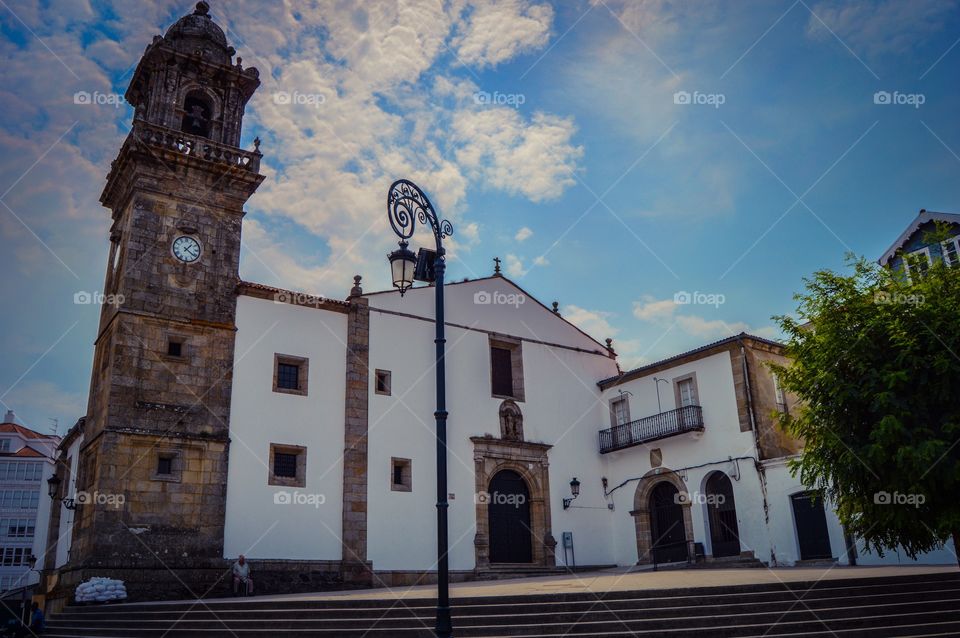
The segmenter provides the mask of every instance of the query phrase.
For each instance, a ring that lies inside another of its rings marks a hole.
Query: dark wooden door
[[[504,470],[495,475],[489,484],[488,518],[490,534],[490,563],[532,563],[532,541],[529,490],[524,480],[517,472]]]
[[[822,498],[815,498],[813,493],[799,493],[791,497],[797,532],[801,560],[820,559],[827,559],[832,558],[832,554]]]
[[[739,556],[740,548],[737,517],[732,484],[728,476],[722,472],[715,472],[707,479],[706,490],[708,517],[710,529],[712,553],[713,557]]]
[[[651,545],[654,562],[660,563],[686,561],[688,557],[688,551],[683,519],[683,508],[678,497],[678,490],[670,483],[664,481],[655,486],[650,496],[650,512],[652,541]]]

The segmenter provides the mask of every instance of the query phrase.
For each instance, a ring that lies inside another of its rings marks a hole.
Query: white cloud
[[[502,0],[498,2],[483,1],[471,3],[466,19],[459,27],[459,33],[452,42],[458,58],[465,64],[480,68],[497,65],[523,53],[543,47],[549,39],[554,9],[548,4],[535,4],[522,0]]]
[[[451,134],[457,146],[456,159],[469,176],[510,194],[519,194],[535,202],[558,198],[566,188],[576,184],[572,173],[583,153],[583,147],[573,145],[571,141],[576,129],[572,119],[537,111],[527,123],[517,110],[509,107],[500,107],[477,110],[462,110],[454,114]]]
[[[507,274],[511,277],[516,278],[521,278],[529,271],[525,267],[522,259],[513,254],[507,254],[505,260],[505,266]]]
[[[520,228],[515,235],[514,239],[519,242],[523,242],[524,241],[533,235],[533,231],[529,227],[523,226],[525,227]]]
[[[644,295],[642,300],[633,302],[633,315],[638,319],[645,321],[660,321],[672,317],[676,309],[677,305],[673,299],[658,300],[649,295]]]

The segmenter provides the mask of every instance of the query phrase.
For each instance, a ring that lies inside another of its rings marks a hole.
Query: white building
[[[512,569],[518,562],[548,568],[556,565],[617,565],[697,559],[756,559],[772,565],[791,565],[803,560],[850,562],[846,539],[833,512],[807,494],[785,465],[801,446],[774,427],[771,410],[793,408],[793,398],[784,395],[763,361],[784,361],[779,343],[743,334],[620,375],[612,352],[502,276],[495,276],[448,286],[446,307],[451,569],[464,574]],[[353,522],[364,522],[367,562],[385,583],[411,582],[435,565],[435,475],[432,287],[363,295],[344,303],[256,285],[244,285],[239,296],[224,552],[227,557],[243,553],[254,559],[343,560],[345,544],[360,557]],[[344,455],[345,423],[343,399],[354,376],[342,374],[349,344],[350,307],[369,307],[365,429],[368,449],[359,461]],[[345,477],[365,475],[365,492],[352,494]],[[859,562],[901,561],[896,551],[881,559],[859,551]],[[580,482],[580,495],[564,510],[574,477]],[[932,562],[952,562],[946,551],[923,559]],[[286,372],[290,388],[279,387]],[[563,548],[565,533],[573,547]]]
[[[6,591],[38,582],[38,572],[33,570],[34,564],[44,554],[47,544],[46,532],[50,513],[50,500],[47,496],[47,480],[53,472],[54,453],[60,439],[56,436],[38,433],[19,424],[14,413],[8,410],[0,427],[0,591]]]

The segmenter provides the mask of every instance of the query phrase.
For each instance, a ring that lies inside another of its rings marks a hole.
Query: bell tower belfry
[[[260,83],[256,68],[245,68],[210,15],[208,3],[200,1],[193,10],[148,44],[124,97],[135,108],[132,127],[110,169],[100,202],[111,211],[110,249],[104,292],[117,303],[102,307],[76,488],[88,498],[76,507],[70,560],[60,571],[63,586],[94,574],[123,578],[134,590],[196,582],[197,571],[222,569],[224,521],[240,239],[244,206],[261,182],[259,140],[252,151],[239,148],[245,106]]]

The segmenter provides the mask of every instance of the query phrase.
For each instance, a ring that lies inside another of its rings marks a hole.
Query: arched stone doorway
[[[733,491],[732,483],[726,473],[718,471],[710,474],[705,481],[705,489],[707,513],[711,545],[711,553],[714,558],[734,556],[739,556],[741,551],[735,501]]]
[[[693,560],[693,530],[689,494],[682,480],[673,472],[665,468],[655,468],[639,481],[634,497],[634,510],[630,512],[635,521],[638,556],[638,564],[669,562],[676,560]]]
[[[521,475],[511,470],[502,470],[491,479],[488,491],[488,518],[490,542],[490,563],[532,563],[532,537],[529,488]]]
[[[548,452],[551,446],[544,444],[500,439],[487,436],[470,438],[474,445],[475,481],[476,534],[474,540],[477,570],[484,571],[491,570],[491,562],[497,562],[491,551],[491,489],[495,478],[507,471],[520,477],[528,495],[528,510],[531,556],[528,564],[545,567],[554,567],[556,542],[551,531],[551,519]]]

